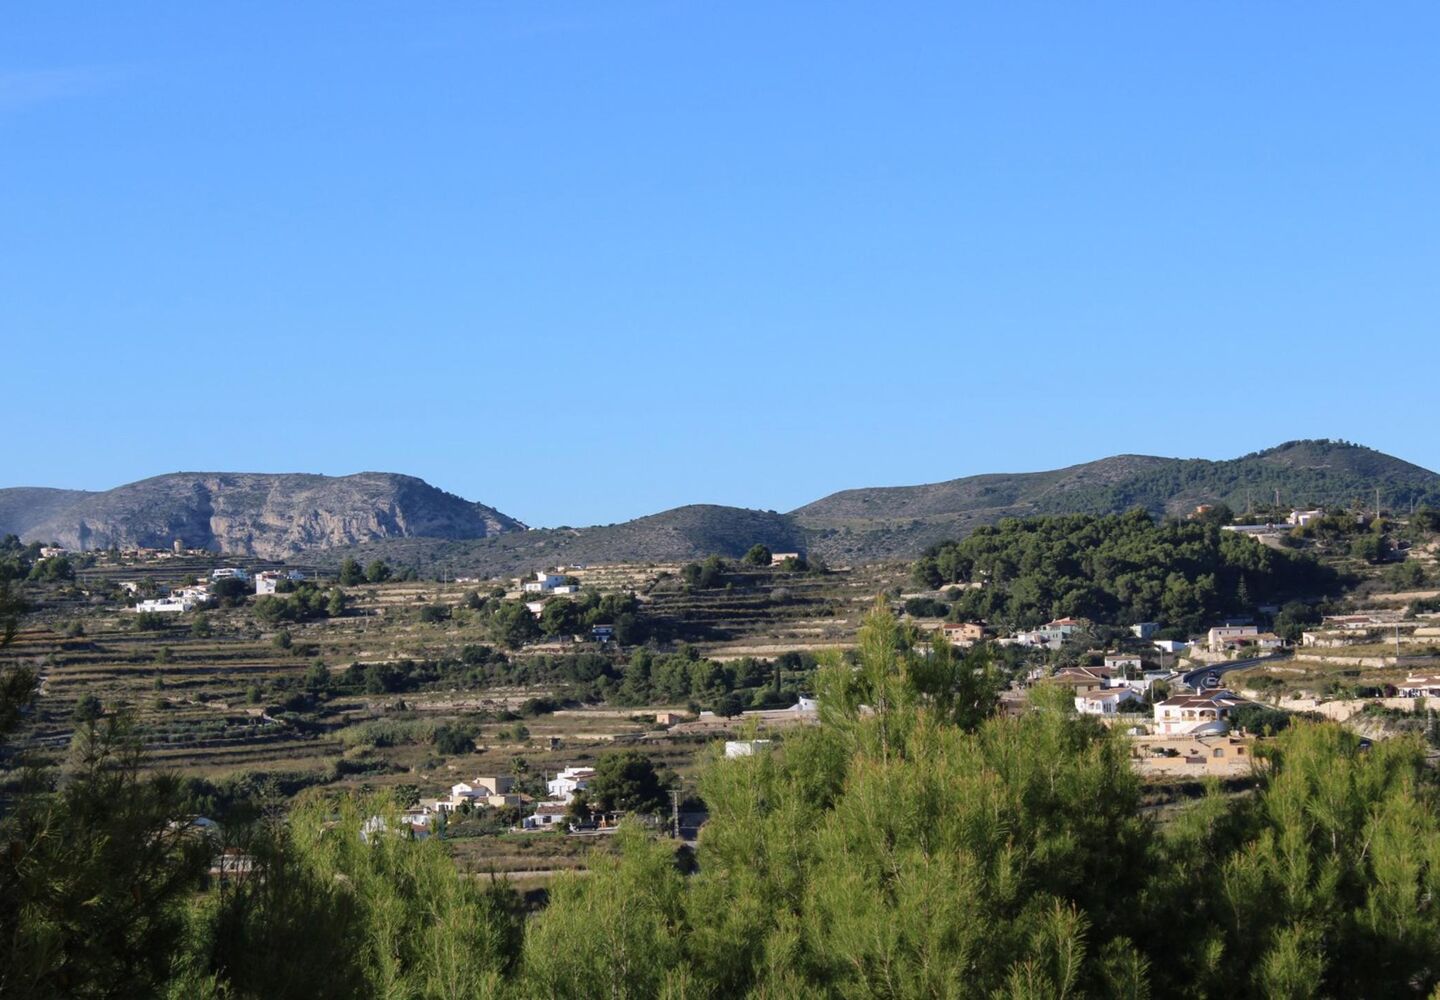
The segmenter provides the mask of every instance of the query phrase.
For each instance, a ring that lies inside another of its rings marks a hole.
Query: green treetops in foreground
[[[257,863],[253,877],[204,890],[182,838],[166,838],[167,778],[142,776],[129,757],[98,768],[80,761],[55,790],[22,796],[21,819],[7,818],[0,855],[0,996],[667,998],[1440,997],[1440,802],[1419,740],[1395,739],[1367,747],[1334,724],[1293,723],[1258,761],[1254,794],[1226,795],[1218,787],[1165,823],[1144,812],[1124,737],[1044,699],[1020,718],[993,715],[994,687],[984,654],[917,644],[915,635],[878,608],[863,628],[858,668],[834,657],[818,673],[822,725],[790,731],[767,754],[706,764],[699,785],[709,811],[691,875],[683,874],[673,844],[634,824],[621,828],[614,853],[596,856],[590,874],[558,877],[544,909],[526,919],[505,884],[458,875],[441,839],[411,840],[389,803],[306,793],[286,821],[233,833]]]

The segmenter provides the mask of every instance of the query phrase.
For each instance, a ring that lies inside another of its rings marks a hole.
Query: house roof
[[[1113,699],[1118,700],[1138,697],[1132,688],[1111,688],[1097,692],[1088,693],[1076,696],[1081,700],[1099,702]]]
[[[1188,695],[1181,695],[1169,698],[1159,703],[1156,707],[1226,707],[1241,704],[1245,701],[1229,691],[1222,690],[1206,694]]]
[[[1067,667],[1058,671],[1054,676],[1058,678],[1072,678],[1086,680],[1106,680],[1111,678],[1112,672],[1106,667]]]

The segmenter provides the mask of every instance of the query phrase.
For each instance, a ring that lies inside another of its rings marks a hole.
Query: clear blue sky
[[[0,484],[99,488],[174,470],[406,471],[538,525],[606,523],[692,501],[788,509],[838,489],[1053,467],[1122,452],[1227,458],[1296,437],[1344,437],[1440,469],[1435,413],[1440,285],[1440,6],[1429,4],[857,4],[527,2],[496,4],[28,4],[9,9],[0,36],[0,337],[8,407]]]

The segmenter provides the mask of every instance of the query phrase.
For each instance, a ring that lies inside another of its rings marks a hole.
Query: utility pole
[[[672,823],[673,835],[676,840],[680,840],[680,824],[678,808],[678,789],[671,788],[670,792],[672,803]]]
[[[1375,514],[1377,519],[1381,516],[1380,503],[1380,488],[1378,485],[1375,489]]]

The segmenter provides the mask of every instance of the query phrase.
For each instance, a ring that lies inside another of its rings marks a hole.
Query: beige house
[[[1259,633],[1258,627],[1253,625],[1243,625],[1241,626],[1224,626],[1214,627],[1209,630],[1207,638],[1209,652],[1216,653],[1224,651],[1227,647],[1227,641],[1240,639],[1242,644],[1247,641],[1254,642]]]
[[[969,622],[955,623],[948,622],[941,625],[939,630],[950,643],[958,645],[969,645],[981,640],[985,637],[986,629],[982,623]]]

